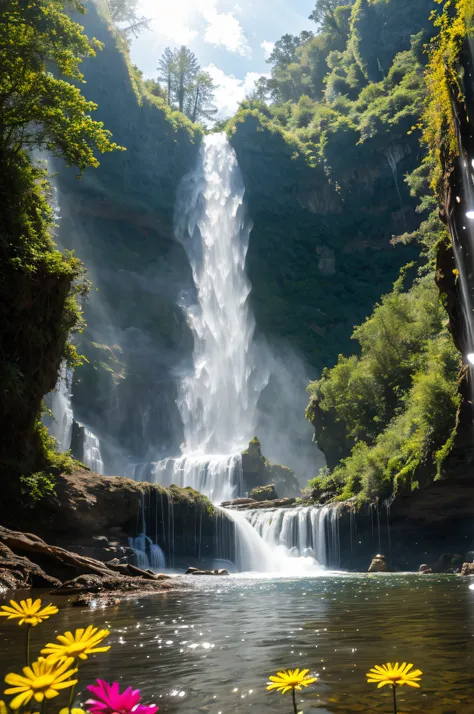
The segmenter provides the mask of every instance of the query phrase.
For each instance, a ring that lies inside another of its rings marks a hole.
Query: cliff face
[[[474,137],[472,133],[472,122],[474,118],[474,87],[471,80],[474,67],[469,41],[466,37],[457,62],[457,75],[461,80],[462,95],[451,87],[452,114],[458,147],[458,154],[453,163],[446,158],[443,162],[444,173],[441,194],[441,216],[448,228],[452,241],[441,245],[437,253],[436,283],[444,299],[449,319],[449,328],[455,344],[465,361],[459,380],[459,390],[461,401],[457,416],[453,447],[447,461],[447,473],[453,477],[471,476],[474,465],[474,386],[473,369],[466,356],[474,351],[474,326],[472,312],[474,305],[474,282],[472,278],[472,262],[474,258],[474,251],[472,220],[465,214],[472,209],[472,177],[467,167],[474,152]]]
[[[346,174],[330,182],[323,166],[309,167],[302,155],[295,156],[294,150],[278,132],[273,132],[261,124],[258,116],[250,114],[236,124],[231,140],[236,150],[244,179],[249,212],[254,223],[247,260],[247,269],[253,288],[251,299],[259,328],[268,334],[283,337],[299,348],[310,364],[320,369],[334,363],[339,353],[352,351],[350,339],[354,325],[364,320],[382,294],[390,289],[401,267],[418,255],[416,248],[390,244],[392,236],[414,229],[418,221],[414,211],[415,205],[403,181],[403,176],[415,168],[417,157],[416,140],[408,138],[396,150],[397,163],[393,172],[384,151],[377,153],[365,147],[355,148],[347,155]]]
[[[136,460],[146,460],[148,450],[171,449],[181,442],[180,425],[175,403],[176,391],[174,369],[192,352],[192,339],[178,304],[182,290],[192,289],[191,271],[183,249],[173,238],[173,210],[178,182],[194,166],[202,132],[186,119],[144,95],[119,46],[120,41],[90,2],[83,21],[88,35],[97,37],[105,45],[95,58],[82,64],[86,80],[84,95],[100,106],[96,114],[126,151],[101,158],[101,167],[77,180],[75,171],[62,167],[56,180],[60,215],[58,240],[61,246],[75,250],[86,266],[94,288],[85,307],[86,331],[78,338],[78,350],[89,360],[76,374],[73,390],[73,405],[76,418],[84,422],[100,436],[106,459],[112,473],[119,448]]]

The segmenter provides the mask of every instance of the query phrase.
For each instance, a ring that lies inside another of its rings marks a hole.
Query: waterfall
[[[335,567],[340,567],[339,520],[339,506],[328,505],[320,507],[306,507],[263,509],[259,509],[243,511],[243,516],[269,548],[272,553],[277,555],[279,560],[286,560],[283,567],[289,570],[295,558],[303,559],[317,565]]]
[[[313,575],[323,572],[322,566],[339,564],[338,553],[334,552],[332,546],[333,539],[338,539],[338,519],[334,517],[335,509],[328,506],[318,508],[302,507],[287,509],[263,509],[243,511],[227,510],[227,514],[235,523],[235,561],[239,570],[277,573],[287,575]],[[326,535],[327,531],[329,535],[329,544]]]
[[[72,372],[67,366],[64,361],[60,368],[60,372],[56,387],[51,396],[50,401],[50,407],[53,415],[52,419],[47,421],[47,425],[52,436],[57,440],[60,451],[65,452],[70,449],[71,443],[73,420],[73,413],[71,403],[71,394]]]
[[[104,466],[100,449],[100,442],[97,436],[84,426],[83,431],[83,463],[96,473],[103,474],[104,470]]]
[[[196,170],[183,179],[178,193],[175,228],[176,236],[186,250],[192,270],[196,292],[196,303],[182,305],[194,339],[193,367],[189,374],[182,378],[179,388],[178,405],[183,425],[184,437],[181,457],[165,459],[152,465],[150,479],[163,485],[191,486],[217,503],[242,495],[242,471],[240,454],[254,435],[257,419],[257,401],[268,379],[267,371],[257,365],[253,349],[254,319],[248,304],[250,285],[245,272],[245,262],[251,225],[245,214],[244,187],[235,153],[224,134],[213,134],[204,138]]]
[[[231,500],[239,495],[243,491],[242,478],[242,466],[240,454],[232,454],[227,456],[185,455],[177,459],[169,458],[156,463],[152,467],[152,476],[151,480],[164,486],[169,486],[173,484],[184,487],[189,486],[208,496],[213,503],[220,503],[227,500]]]

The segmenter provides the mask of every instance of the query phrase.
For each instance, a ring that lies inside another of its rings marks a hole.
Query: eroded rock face
[[[378,553],[373,559],[369,567],[368,572],[370,573],[374,573],[391,572],[390,568],[389,568],[384,555]]]
[[[256,437],[250,441],[248,449],[242,453],[242,463],[244,486],[250,493],[254,489],[272,484],[276,493],[283,497],[300,496],[300,485],[293,471],[285,466],[270,463],[262,454],[260,440]]]
[[[255,488],[249,493],[250,498],[256,501],[269,501],[279,499],[274,484],[268,484],[270,485]]]
[[[131,565],[123,566],[111,566],[100,561],[73,553],[57,546],[50,545],[36,535],[12,530],[0,526],[0,583],[9,588],[26,588],[37,587],[53,589],[58,593],[118,591],[158,590],[167,586],[168,576],[156,575],[149,571],[144,571]]]

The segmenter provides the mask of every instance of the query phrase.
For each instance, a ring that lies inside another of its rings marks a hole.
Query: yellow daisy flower
[[[36,701],[41,703],[44,699],[52,699],[59,694],[59,690],[74,686],[78,680],[69,679],[79,670],[70,668],[74,661],[72,657],[59,660],[53,660],[40,657],[36,662],[32,663],[31,667],[23,667],[23,675],[8,673],[5,678],[6,684],[13,685],[4,691],[6,695],[16,695],[9,706],[13,709],[18,709],[28,704],[32,698]]]
[[[67,709],[69,708],[64,708],[60,710],[59,714],[86,714],[86,713],[83,709],[77,708]]]
[[[299,690],[317,681],[317,677],[313,677],[307,676],[309,671],[308,669],[301,670],[297,669],[295,670],[287,670],[278,672],[276,676],[270,676],[269,678],[271,682],[267,687],[267,691],[274,690],[280,691],[283,695],[284,694],[292,690]]]
[[[52,658],[57,659],[61,657],[78,657],[83,660],[87,659],[89,655],[108,651],[111,646],[97,647],[110,633],[108,629],[99,629],[90,625],[86,629],[82,628],[75,630],[74,634],[69,631],[61,635],[56,638],[60,644],[53,643],[49,643],[41,650],[41,654],[48,655]]]
[[[0,700],[0,714],[7,714],[8,711],[5,702],[2,700]]]
[[[32,598],[28,598],[18,603],[11,599],[10,606],[6,605],[1,606],[0,611],[0,616],[7,617],[7,619],[19,619],[18,625],[25,623],[31,626],[35,626],[51,616],[58,613],[58,608],[50,603],[50,604],[42,608],[42,603],[41,599],[32,600]]]
[[[377,683],[379,689],[385,685],[400,686],[407,685],[412,687],[419,688],[420,686],[419,682],[422,674],[421,670],[416,669],[412,671],[413,664],[403,662],[400,666],[398,662],[394,664],[388,663],[381,666],[377,665],[367,673],[367,683]]]

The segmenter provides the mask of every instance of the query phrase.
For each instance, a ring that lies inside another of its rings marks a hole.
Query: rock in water
[[[218,576],[222,576],[229,575],[228,569],[223,569],[205,570],[193,567],[189,567],[185,574],[194,575],[203,575]]]
[[[427,564],[421,564],[419,567],[419,571],[417,571],[421,574],[432,574],[433,572],[432,567]]]
[[[370,573],[391,572],[389,568],[384,555],[378,553],[373,559],[369,567],[368,572]]]
[[[279,499],[274,484],[269,484],[269,485],[257,487],[252,490],[249,495],[252,500],[259,501],[269,501]]]
[[[474,575],[474,563],[471,563],[465,562],[462,567],[461,571],[461,575],[467,576],[472,575]]]

